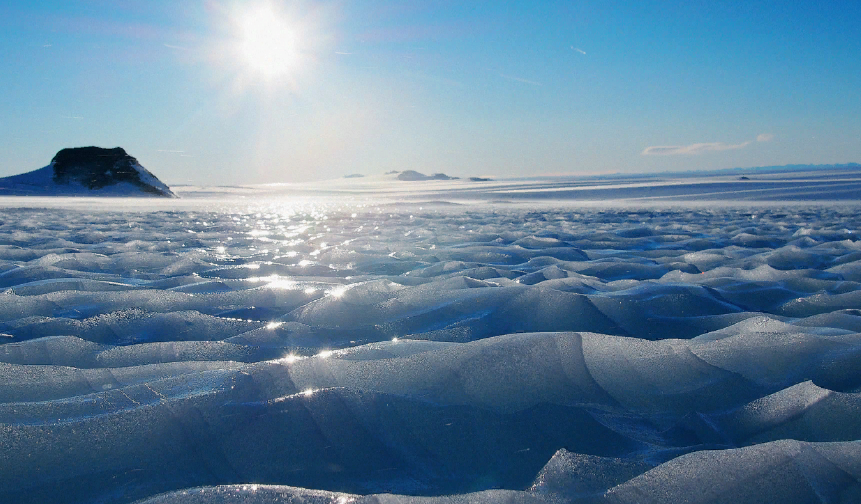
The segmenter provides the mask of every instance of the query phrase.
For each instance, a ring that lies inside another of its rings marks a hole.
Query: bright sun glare
[[[286,16],[271,5],[267,3],[246,12],[242,15],[239,21],[239,40],[238,49],[240,60],[253,72],[270,79],[286,76],[295,70],[299,63],[299,54],[297,40],[297,30]]]

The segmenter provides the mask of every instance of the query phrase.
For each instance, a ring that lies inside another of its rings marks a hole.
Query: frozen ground
[[[175,188],[183,200],[164,201],[5,198],[0,206],[0,502],[176,503],[339,502],[855,502],[861,499],[861,201],[856,173],[765,175],[758,181],[730,177],[624,180],[394,183],[361,179],[313,187]]]

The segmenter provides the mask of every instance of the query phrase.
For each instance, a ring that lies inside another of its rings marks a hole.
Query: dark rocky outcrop
[[[143,196],[176,197],[169,187],[162,182],[122,148],[79,147],[62,149],[54,157],[49,165],[34,171],[0,179],[0,195],[100,196]]]
[[[52,160],[53,172],[53,181],[58,184],[68,184],[73,181],[77,182],[91,190],[96,190],[123,182],[129,183],[137,187],[143,192],[161,196],[174,197],[173,193],[166,187],[158,187],[150,178],[160,183],[156,177],[140,165],[137,159],[127,154],[124,149],[118,147],[110,149],[95,147],[64,148],[56,154]]]

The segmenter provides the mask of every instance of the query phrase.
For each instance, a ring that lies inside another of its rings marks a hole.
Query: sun
[[[213,18],[213,37],[207,54],[220,76],[226,76],[229,89],[238,94],[261,91],[278,96],[285,92],[296,93],[306,88],[315,77],[325,56],[331,54],[333,41],[337,40],[336,25],[340,15],[337,6],[315,0],[208,0]]]
[[[269,80],[285,77],[297,71],[301,63],[301,54],[299,46],[299,27],[270,3],[266,3],[240,14],[237,25],[238,31],[236,51],[239,59],[250,72]]]

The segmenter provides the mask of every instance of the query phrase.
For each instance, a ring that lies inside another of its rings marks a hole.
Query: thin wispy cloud
[[[518,77],[508,75],[504,74],[499,74],[501,77],[510,80],[524,83],[529,84],[535,86],[541,86],[543,85],[539,82],[534,81]]]
[[[187,47],[179,46],[166,43],[164,43],[163,46],[171,49],[184,50],[189,50]]]
[[[571,46],[571,50],[573,50],[580,53],[581,54],[586,55],[586,52],[583,50],[579,48],[577,48],[573,46]]]
[[[705,143],[699,143],[682,146],[650,146],[643,150],[641,154],[646,156],[653,155],[663,156],[680,155],[695,155],[712,152],[743,149],[752,143],[749,141],[738,144],[729,144],[721,142]]]
[[[354,53],[348,52],[340,52],[336,51],[335,54],[342,55],[351,55]]]
[[[755,142],[747,140],[746,142],[735,144],[729,144],[721,142],[701,143],[679,146],[652,146],[648,147],[641,152],[641,155],[651,156],[692,155],[696,155],[710,152],[714,152],[743,149]],[[759,143],[772,141],[775,136],[770,133],[762,133],[757,136],[755,141]]]

